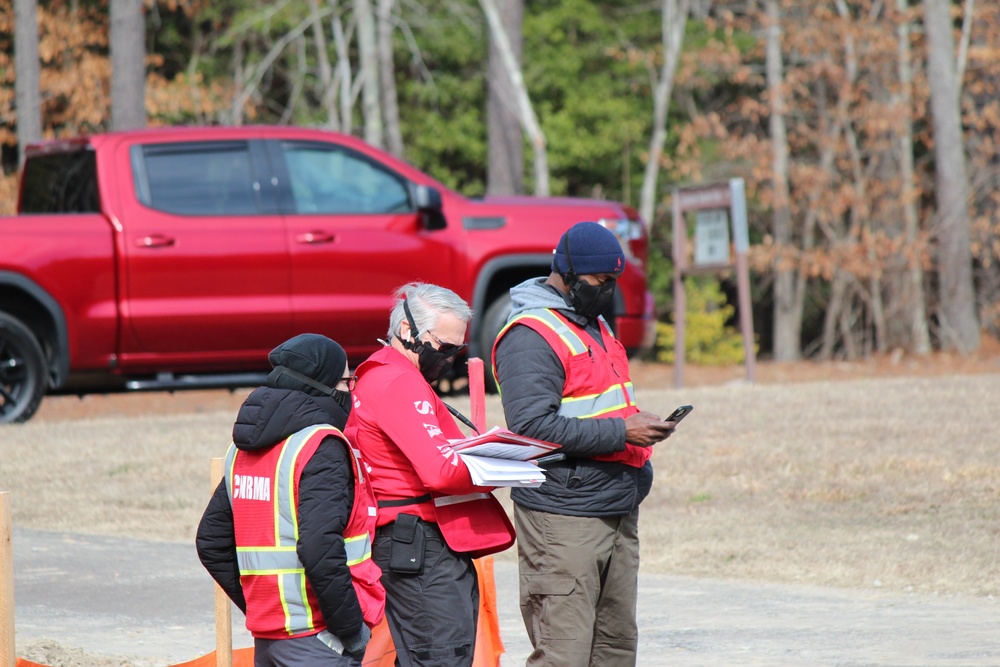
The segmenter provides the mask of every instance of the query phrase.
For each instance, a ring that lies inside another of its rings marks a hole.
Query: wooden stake
[[[216,667],[232,667],[233,662],[232,647],[232,603],[227,594],[216,583],[215,588],[216,649]],[[214,494],[216,489],[224,474],[224,458],[212,458],[210,471],[211,487],[211,494]]]
[[[0,589],[0,642],[0,663],[5,667],[15,667],[16,662],[15,641],[14,577],[12,537],[12,518],[8,492],[0,492],[0,521],[2,521],[2,544],[0,544],[0,578],[2,582]]]

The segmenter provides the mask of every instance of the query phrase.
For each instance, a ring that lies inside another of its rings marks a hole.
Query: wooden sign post
[[[232,638],[232,603],[230,598],[216,582],[214,586],[215,597],[216,651],[216,667],[232,667],[233,663]],[[212,458],[210,464],[210,477],[211,493],[213,495],[224,475],[224,458]]]
[[[737,277],[739,321],[744,343],[747,381],[755,382],[755,353],[748,266],[746,256],[749,245],[744,182],[742,178],[734,178],[725,183],[678,187],[673,190],[673,232],[675,352],[675,384],[677,388],[683,387],[683,372],[685,359],[686,297],[684,276],[700,273],[719,273],[735,269]],[[693,264],[689,263],[688,242],[688,220],[686,214],[690,212],[695,212],[695,247]],[[735,254],[735,265],[730,259]]]

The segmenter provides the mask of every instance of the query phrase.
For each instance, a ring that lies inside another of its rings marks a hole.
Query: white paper
[[[518,435],[496,426],[484,433],[459,440],[450,441],[454,450],[460,454],[475,454],[476,456],[525,461],[545,455],[559,449],[559,445]]]
[[[478,486],[505,486],[534,487],[539,485],[545,480],[544,471],[534,464],[526,461],[497,458],[460,453],[459,455],[468,468],[472,482]]]

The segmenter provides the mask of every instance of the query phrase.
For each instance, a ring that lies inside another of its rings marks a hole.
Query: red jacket
[[[297,523],[298,487],[303,470],[323,439],[330,436],[345,439],[340,431],[328,424],[301,429],[279,445],[260,451],[240,451],[233,445],[227,454],[225,481],[232,507],[241,583],[247,603],[246,626],[254,637],[276,639],[313,635],[326,628],[316,597],[297,555],[298,527]],[[380,581],[381,571],[371,558],[371,545],[375,524],[374,498],[365,465],[354,448],[348,444],[354,463],[354,505],[343,536],[355,591],[366,623],[374,627],[384,615],[385,593]]]
[[[354,404],[346,429],[349,439],[359,447],[371,469],[372,485],[379,505],[377,525],[391,524],[399,513],[415,514],[426,521],[437,523],[452,550],[479,556],[505,549],[513,543],[514,531],[501,504],[491,495],[492,487],[475,487],[463,461],[451,448],[449,441],[465,437],[439,397],[411,362],[392,346],[387,346],[372,355],[356,369],[358,379],[354,394]]]
[[[600,320],[603,346],[590,344],[591,337],[583,329],[554,310],[541,308],[520,313],[502,329],[495,342],[492,362],[494,377],[496,377],[496,346],[505,333],[514,325],[527,326],[542,336],[560,359],[564,373],[564,383],[559,415],[571,418],[625,418],[640,411],[635,404],[634,389],[630,379],[627,355],[622,345],[614,338],[603,319]],[[653,448],[645,448],[626,443],[625,450],[592,458],[596,460],[618,462],[641,468],[651,456]]]

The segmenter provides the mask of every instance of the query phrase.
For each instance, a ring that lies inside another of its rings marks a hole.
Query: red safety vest
[[[562,364],[565,377],[560,407],[557,414],[570,418],[594,418],[627,417],[640,411],[635,404],[634,390],[629,374],[628,358],[623,346],[615,339],[603,318],[599,318],[604,347],[591,343],[591,336],[582,328],[553,309],[533,309],[520,312],[502,329],[494,344],[492,356],[493,375],[496,379],[496,348],[503,335],[512,327],[520,324],[528,327],[540,334],[558,356]],[[624,451],[593,457],[595,460],[618,462],[641,468],[652,454],[651,448],[644,448],[627,443]]]
[[[233,512],[237,554],[242,586],[247,603],[246,627],[255,638],[280,639],[317,634],[326,628],[316,597],[297,555],[299,482],[304,468],[324,438],[332,435],[347,444],[354,463],[354,505],[343,536],[348,564],[365,623],[375,626],[384,616],[385,592],[380,582],[381,571],[371,558],[371,542],[375,527],[376,508],[366,465],[341,431],[330,425],[318,425],[305,428],[290,436],[281,444],[261,452],[244,452],[231,445],[226,457],[225,480]]]

